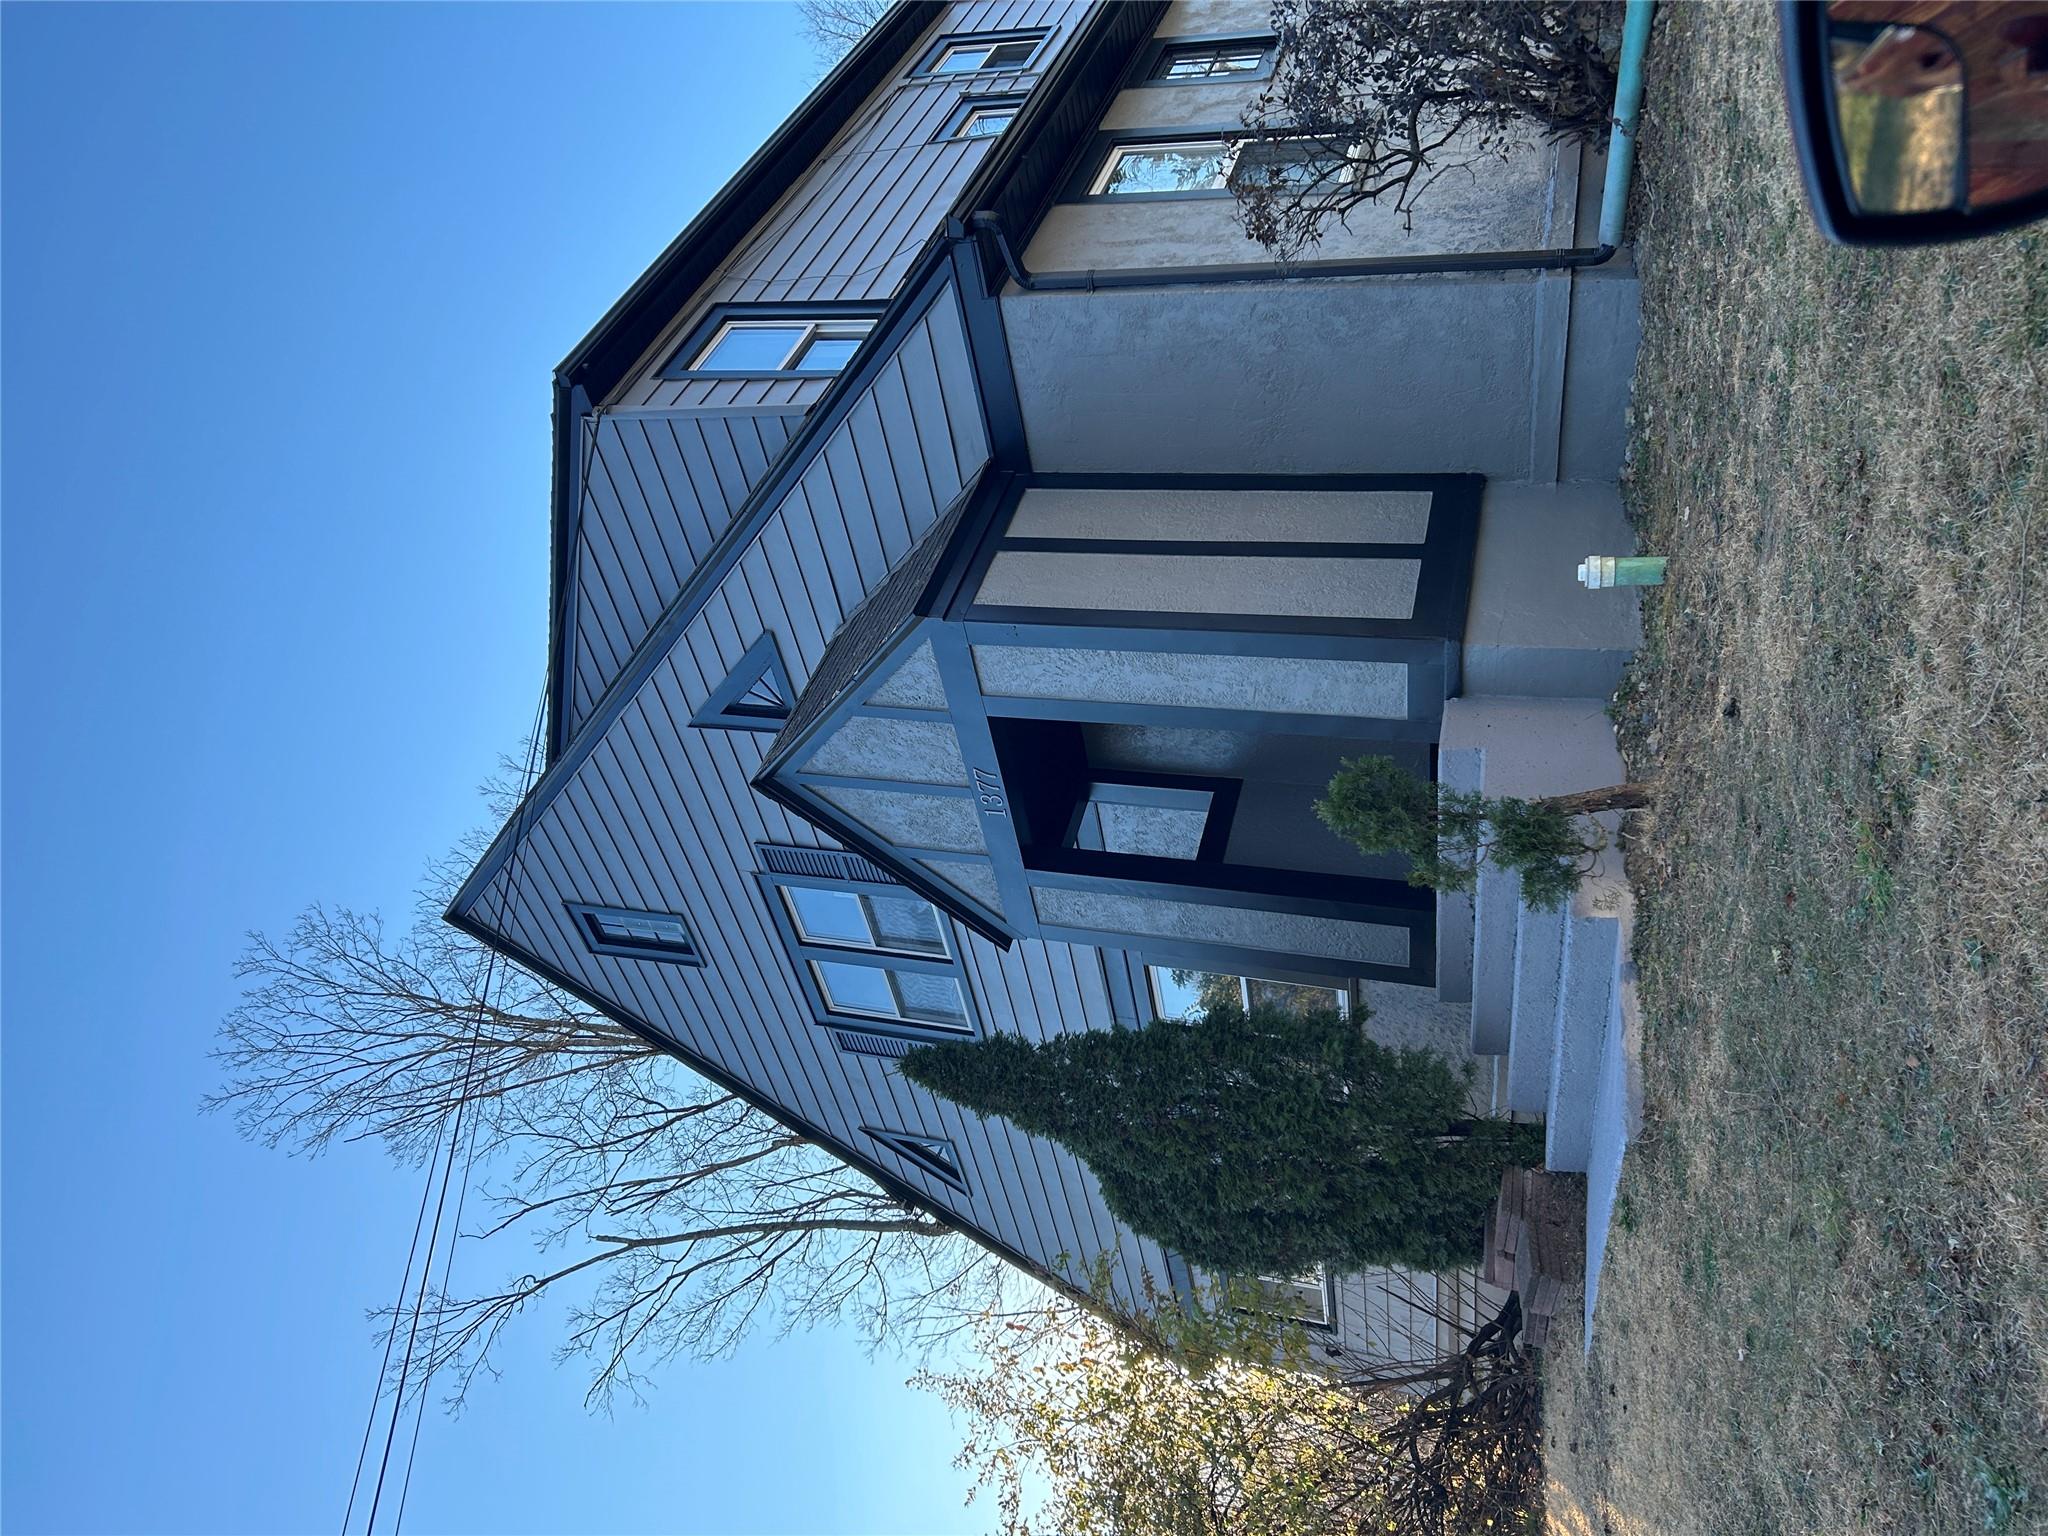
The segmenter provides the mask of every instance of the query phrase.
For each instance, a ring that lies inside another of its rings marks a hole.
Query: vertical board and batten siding
[[[1164,1254],[1117,1227],[1086,1167],[1063,1149],[925,1094],[904,1081],[888,1061],[838,1050],[832,1030],[816,1023],[757,876],[756,842],[824,846],[818,832],[750,789],[767,744],[759,733],[696,728],[687,723],[764,627],[776,633],[794,683],[805,683],[844,620],[981,469],[989,450],[970,375],[960,305],[949,287],[905,338],[735,564],[550,801],[527,822],[519,848],[468,905],[467,914],[788,1110],[897,1174],[931,1202],[1045,1266],[1079,1276],[1099,1255],[1115,1249],[1129,1298],[1168,1281]],[[1097,951],[1054,943],[1022,943],[1005,952],[955,927],[969,990],[982,1027],[1035,1036],[1108,1025],[1114,1015]],[[688,920],[706,963],[699,969],[590,952],[564,902],[676,911]],[[963,1195],[864,1138],[863,1123],[946,1136],[957,1145],[970,1192]]]
[[[571,673],[563,696],[572,734],[728,526],[734,514],[801,424],[801,415],[776,409],[723,412],[612,413],[585,422],[583,493],[573,552]]]
[[[723,303],[887,302],[895,292],[997,138],[958,140],[938,137],[965,96],[1026,95],[1070,41],[1089,8],[1085,0],[970,0],[948,7],[896,74],[867,100],[826,152],[681,311],[607,404],[616,407],[663,408],[681,405],[810,403],[818,391],[816,380],[661,379],[659,371],[705,309]],[[916,74],[933,41],[943,35],[1042,30],[1048,34],[1029,71],[937,76]]]

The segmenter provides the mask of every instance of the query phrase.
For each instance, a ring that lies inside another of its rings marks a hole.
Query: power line
[[[473,1020],[461,1088],[453,1115],[442,1120],[430,1155],[413,1237],[359,1454],[342,1533],[346,1535],[360,1491],[367,1451],[399,1326],[429,1197],[433,1194],[435,1163],[441,1162],[440,1188],[397,1380],[392,1389],[392,1404],[377,1477],[365,1526],[365,1536],[374,1531],[405,1402],[405,1389],[411,1370],[456,1156],[463,1151],[462,1182],[443,1266],[441,1297],[445,1301],[475,1154],[475,1116],[468,1114],[485,1018],[500,957],[494,950],[489,954],[472,1004]],[[501,893],[498,922],[502,928],[520,875],[520,845],[546,711],[546,691],[543,687],[530,733],[520,789],[520,810],[514,831],[515,849]],[[438,1366],[441,1314],[437,1308],[424,1375],[416,1390],[419,1399],[391,1531],[395,1534],[402,1523],[429,1390]],[[449,1149],[444,1163],[439,1157],[444,1135]],[[469,1136],[464,1147],[464,1117],[469,1119]]]

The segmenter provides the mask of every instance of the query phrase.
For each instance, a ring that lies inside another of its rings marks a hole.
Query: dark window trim
[[[697,942],[695,927],[686,915],[678,912],[628,908],[566,900],[564,906],[572,915],[576,929],[591,952],[615,957],[702,967],[706,963]],[[596,922],[601,919],[629,920],[644,917],[668,918],[681,924],[688,939],[687,950],[656,943],[636,944],[605,938],[597,931]]]
[[[658,371],[659,378],[695,380],[805,379],[835,378],[847,369],[816,370],[796,369],[760,370],[692,369],[685,360],[698,356],[726,322],[794,320],[815,321],[879,320],[886,306],[870,302],[823,301],[811,303],[725,303],[712,306],[695,322]],[[875,335],[872,329],[862,346]]]
[[[756,872],[772,921],[795,970],[814,1022],[823,1027],[919,1041],[971,1039],[981,1035],[979,1017],[962,957],[960,939],[945,908],[902,883],[783,874],[764,869]],[[948,953],[943,957],[876,952],[808,942],[799,935],[780,887],[788,886],[884,894],[927,900],[939,917],[940,932]],[[840,1010],[830,1007],[810,965],[813,960],[953,977],[958,986],[966,1021],[961,1027]]]
[[[998,93],[985,95],[970,95],[963,98],[934,135],[931,142],[994,143],[1002,134],[975,137],[964,135],[963,130],[967,119],[977,111],[1008,110],[1012,113],[1011,127],[1028,97],[1023,93]]]
[[[1188,35],[1154,38],[1138,56],[1128,83],[1130,88],[1210,86],[1225,86],[1266,81],[1273,75],[1277,58],[1277,37],[1270,32]],[[1176,79],[1155,77],[1166,54],[1174,50],[1258,44],[1264,51],[1264,60],[1256,70],[1219,76]]]
[[[1058,199],[1064,203],[1123,204],[1180,201],[1210,201],[1233,200],[1235,195],[1228,187],[1165,192],[1095,193],[1090,190],[1117,148],[1215,141],[1226,143],[1231,138],[1245,135],[1242,123],[1232,124],[1192,124],[1173,129],[1098,131],[1075,161],[1075,167]]]
[[[862,1125],[862,1133],[924,1173],[962,1194],[970,1193],[956,1142],[949,1136]],[[915,1144],[919,1142],[935,1142],[947,1150],[943,1157],[936,1156]]]
[[[690,720],[695,727],[777,732],[787,719],[796,696],[772,630],[763,632]],[[739,703],[763,675],[786,701],[779,712],[772,712]]]
[[[908,72],[906,78],[918,80],[941,79],[971,79],[983,76],[1024,73],[1034,71],[1040,64],[1046,40],[1052,35],[1050,28],[1031,28],[992,32],[964,32],[941,35],[927,47],[915,68]],[[1037,45],[1021,64],[989,67],[972,70],[939,71],[934,67],[947,51],[962,44],[985,44],[992,48],[1002,43],[1028,41]]]

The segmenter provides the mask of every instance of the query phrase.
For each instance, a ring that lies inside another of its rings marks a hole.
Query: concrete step
[[[1620,925],[1614,918],[1572,911],[1564,920],[1559,986],[1555,1008],[1546,1105],[1546,1166],[1553,1171],[1587,1171],[1592,1151],[1596,1097],[1616,1002],[1618,969],[1621,962]]]
[[[1439,892],[1437,899],[1437,995],[1440,1002],[1460,1003],[1473,1001],[1475,950],[1474,893],[1468,892]],[[1438,755],[1438,783],[1445,789],[1476,791],[1482,787],[1484,752],[1477,748],[1441,748]]]
[[[1482,865],[1473,897],[1473,935],[1469,995],[1471,1006],[1471,1047],[1475,1054],[1503,1053],[1508,1051],[1514,991],[1516,937],[1520,908],[1520,883],[1518,874]]]
[[[1511,1110],[1542,1114],[1549,1103],[1550,1064],[1560,980],[1565,912],[1537,912],[1518,906],[1508,1057],[1508,1103]]]
[[[1587,1169],[1587,1198],[1586,1263],[1584,1293],[1584,1338],[1590,1351],[1595,1306],[1606,1245],[1629,1135],[1632,1113],[1628,1094],[1626,1035],[1623,1013],[1623,989],[1634,982],[1634,965],[1624,959],[1619,968],[1602,1051],[1594,1102],[1590,1156]]]

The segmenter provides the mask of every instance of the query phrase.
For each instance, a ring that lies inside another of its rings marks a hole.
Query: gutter
[[[968,225],[987,238],[1012,283],[1026,292],[1164,288],[1178,285],[1513,271],[1569,270],[1603,265],[1615,256],[1621,244],[1643,88],[1643,66],[1655,0],[1627,0],[1623,36],[1618,63],[1617,93],[1604,182],[1598,246],[1299,262],[1270,262],[1171,268],[1030,272],[1022,263],[997,215],[985,209],[971,214]]]

